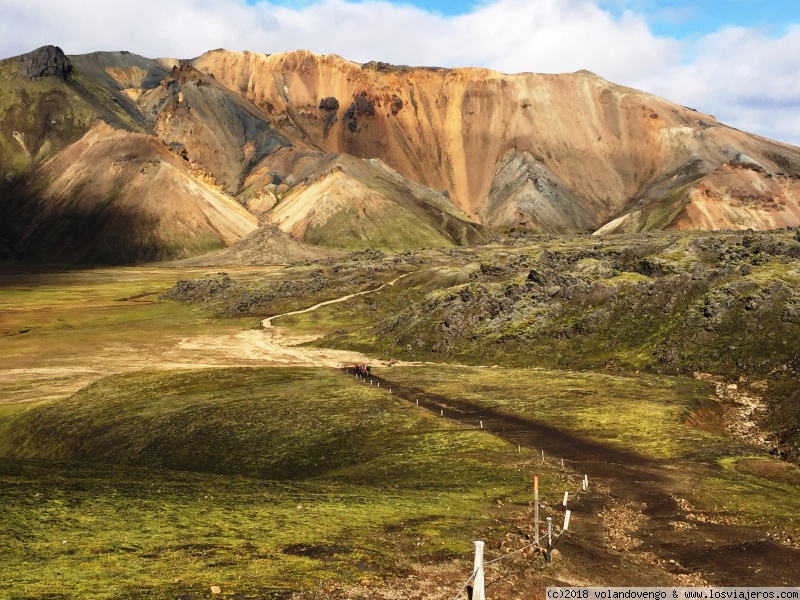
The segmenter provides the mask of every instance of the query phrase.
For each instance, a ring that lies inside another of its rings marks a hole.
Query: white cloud
[[[355,61],[381,60],[398,64],[441,66],[482,66],[506,72],[567,72],[587,68],[612,81],[644,89],[712,114],[737,127],[800,145],[800,62],[800,27],[793,28],[780,38],[770,38],[754,29],[726,29],[689,42],[653,35],[642,12],[602,10],[596,0],[499,0],[483,3],[471,13],[451,18],[435,15],[411,6],[379,1],[322,0],[295,8],[274,6],[265,0],[249,6],[242,0],[139,0],[135,3],[110,0],[25,0],[0,0],[0,55],[9,57],[52,42],[70,53],[123,49],[147,56],[193,57],[215,47],[270,53],[302,47],[320,53],[335,53]]]
[[[800,62],[796,61],[800,53],[800,26],[793,26],[782,37],[770,37],[755,29],[728,28],[701,38],[687,45],[688,61],[674,64],[668,68],[631,81],[631,85],[657,94],[679,103],[713,114],[720,120],[743,130],[800,145]]]

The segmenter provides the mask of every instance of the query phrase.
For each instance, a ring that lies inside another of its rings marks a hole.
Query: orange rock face
[[[22,243],[32,245],[42,240],[49,240],[64,260],[112,262],[129,262],[180,257],[227,246],[257,229],[257,219],[231,198],[192,176],[184,161],[151,136],[117,130],[100,121],[83,138],[43,165],[41,179],[46,182],[33,201],[25,205],[18,215],[27,224]],[[80,239],[83,232],[90,234],[87,239]],[[58,232],[69,232],[61,237]]]
[[[664,197],[685,182],[686,172],[699,161],[698,179],[743,154],[769,171],[800,173],[800,149],[753,136],[720,124],[712,117],[635,90],[618,86],[587,72],[562,75],[506,75],[482,69],[419,69],[375,64],[361,65],[333,56],[319,56],[303,51],[269,55],[212,51],[193,61],[193,65],[229,88],[243,94],[280,125],[327,152],[341,152],[364,158],[378,157],[410,179],[437,190],[447,191],[452,203],[491,226],[526,224],[552,231],[595,229],[641,201]],[[648,198],[648,190],[667,177],[675,177],[676,188],[661,184],[657,197]]]
[[[795,226],[800,222],[800,177],[772,174],[761,171],[728,165],[724,165],[704,178],[701,185],[689,192],[688,202],[669,227],[676,229],[731,229],[736,230],[749,229],[764,230]]]
[[[800,225],[800,149],[729,128],[709,116],[639,91],[619,86],[586,71],[563,75],[505,74],[487,70],[396,67],[380,63],[357,64],[338,57],[299,51],[271,55],[215,50],[190,61],[153,60],[120,51],[70,57],[72,70],[51,81],[26,80],[17,60],[0,61],[0,74],[28,95],[3,99],[8,121],[0,136],[0,175],[10,200],[0,207],[2,221],[14,224],[0,229],[0,255],[41,237],[62,236],[43,244],[43,248],[74,248],[75,256],[99,259],[128,260],[190,254],[237,241],[262,223],[271,223],[298,240],[341,250],[375,247],[389,250],[473,243],[490,237],[488,228],[521,227],[553,233],[636,231],[655,229],[769,228]],[[40,131],[23,116],[29,112],[48,116]],[[125,223],[133,223],[134,242],[124,243]],[[75,223],[54,228],[52,224],[68,217]]]

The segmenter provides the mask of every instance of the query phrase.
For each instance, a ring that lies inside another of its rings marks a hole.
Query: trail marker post
[[[566,510],[565,514],[564,523],[562,528],[562,532],[564,532],[568,531],[569,524],[570,520],[571,512],[570,510]]]
[[[473,582],[473,589],[472,600],[486,600],[485,595],[485,580],[483,554],[484,548],[484,541],[474,541],[475,547],[474,570],[475,576]]]
[[[569,492],[567,491],[565,491],[562,505],[566,508],[568,502],[568,498]]]
[[[484,422],[480,421],[480,429],[483,429],[483,423]]]
[[[534,475],[534,506],[535,534],[535,544],[538,546],[540,542],[539,533],[539,479],[538,475]]]

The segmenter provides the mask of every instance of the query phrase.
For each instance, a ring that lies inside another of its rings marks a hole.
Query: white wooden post
[[[443,410],[444,409],[440,410],[440,416],[443,416]]]
[[[483,423],[484,422],[480,421],[480,429],[483,429]]]
[[[565,514],[564,523],[562,529],[564,532],[568,531],[569,524],[570,520],[571,512],[570,510],[566,510]]]
[[[569,492],[567,491],[565,491],[563,501],[563,506],[566,507],[568,502],[568,496]]]
[[[549,517],[546,518],[547,526],[548,549],[552,548],[552,517],[547,516]]]
[[[538,475],[534,475],[534,484],[535,524],[535,543],[538,547],[540,541],[539,534],[539,479]]]
[[[472,600],[486,600],[485,595],[485,580],[483,554],[484,548],[484,541],[474,541],[475,549],[474,569],[475,575],[473,582],[473,589]]]

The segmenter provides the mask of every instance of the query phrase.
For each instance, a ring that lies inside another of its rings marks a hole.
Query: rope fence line
[[[475,570],[465,582],[453,598],[453,600],[458,600],[462,593],[477,574],[478,570]]]
[[[508,574],[487,584],[484,581],[485,568],[493,564],[524,552],[532,547],[541,548],[540,544],[546,541],[546,548],[541,552],[546,563],[551,561],[553,552],[563,536],[569,531],[570,516],[572,511],[567,509],[568,494],[566,494],[563,502],[564,512],[564,523],[557,535],[553,530],[551,517],[547,517],[547,533],[539,540],[539,523],[537,518],[535,526],[536,540],[518,549],[488,561],[483,561],[483,541],[476,541],[475,564],[475,569],[453,598],[453,600],[457,600],[471,581],[475,582],[472,596],[473,600],[485,600],[485,588],[505,578]],[[579,491],[586,491],[588,487],[588,476],[584,475],[579,490],[571,493],[578,495]],[[536,509],[538,509],[538,475],[534,476],[534,484]]]
[[[478,573],[490,565],[520,553],[534,546],[538,546],[537,542],[533,542],[519,549],[494,559],[488,561],[482,562],[481,566],[477,567],[457,592],[453,598],[453,600],[458,600],[463,592],[467,587],[475,578]],[[481,587],[488,587],[493,582]],[[479,597],[484,598],[484,595]]]
[[[484,568],[494,563],[496,563],[510,557],[523,552],[528,549],[535,546],[538,547],[538,542],[532,542],[523,547],[499,557],[482,563]],[[463,592],[476,576],[481,569],[482,568],[476,568],[454,596],[452,600],[458,600]],[[493,581],[483,587],[487,587],[496,581]],[[560,539],[561,535],[560,534],[556,540]]]
[[[488,561],[483,561],[483,541],[476,541],[475,569],[452,599],[457,600],[473,580],[475,585],[471,598],[478,600],[485,600],[485,594],[484,569],[488,566],[521,553],[530,548],[535,547],[540,548],[540,544],[545,538],[540,539],[538,512],[539,507],[538,488],[538,475],[534,475],[535,507],[535,541],[504,555]],[[564,523],[557,535],[553,535],[552,518],[547,516],[546,549],[542,551],[546,562],[550,562],[552,553],[563,535],[569,530],[570,515],[572,511],[567,509],[567,504],[571,494],[577,498],[580,492],[586,492],[589,487],[588,475],[584,475],[576,490],[566,490],[562,504],[564,511]],[[374,384],[369,371],[360,373],[355,369],[356,380],[364,384],[369,378],[370,386]],[[549,461],[559,463],[562,471],[567,471],[564,458],[556,458]],[[484,420],[477,419],[477,424],[472,428],[484,430]],[[540,449],[542,464],[548,464],[544,449]],[[444,410],[434,404],[440,411],[440,416],[444,418]],[[518,444],[518,453],[521,453],[521,444]],[[416,399],[416,406],[420,406],[419,399]],[[345,372],[349,374],[349,369],[345,366]],[[538,454],[535,449],[531,449],[534,454]],[[500,580],[493,580],[489,585]]]
[[[502,556],[485,562],[484,565],[487,566],[494,563],[502,560],[509,557],[522,552],[527,549],[536,545],[536,542],[533,542],[517,550]]]

